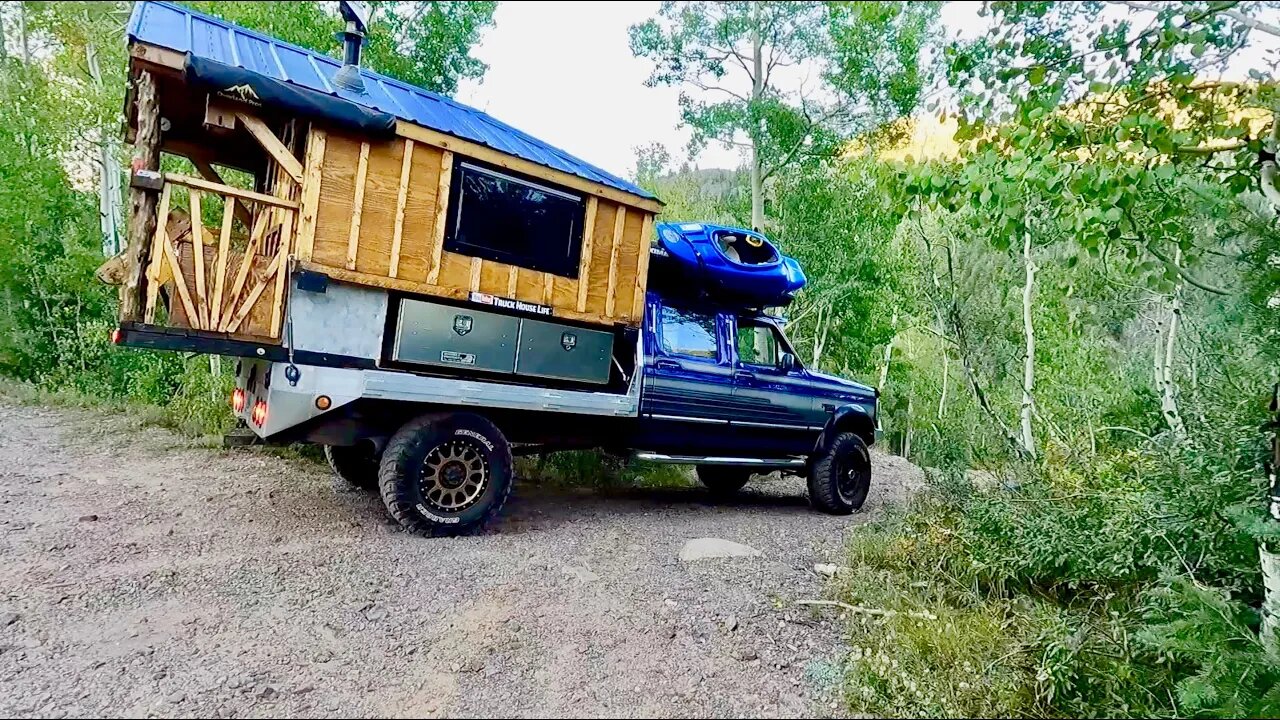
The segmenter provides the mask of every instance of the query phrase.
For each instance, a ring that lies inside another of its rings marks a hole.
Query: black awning
[[[319,119],[372,136],[387,137],[394,135],[396,119],[393,115],[366,107],[341,98],[278,80],[244,69],[228,65],[186,53],[185,72],[188,81],[206,87],[213,92],[226,92],[231,97],[269,108],[277,108],[305,117]]]

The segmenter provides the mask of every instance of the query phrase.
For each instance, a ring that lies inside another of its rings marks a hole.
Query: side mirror
[[[779,360],[780,367],[785,371],[789,372],[797,370],[800,367],[794,354],[783,352],[780,357]]]

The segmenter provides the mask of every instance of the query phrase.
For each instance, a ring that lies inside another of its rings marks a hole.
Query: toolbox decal
[[[574,333],[564,332],[561,336],[561,346],[567,351],[573,350],[577,344],[577,337]]]
[[[485,293],[475,292],[470,292],[469,297],[470,301],[503,309],[513,310],[547,316],[551,316],[554,309],[550,306],[501,297]]]
[[[474,365],[476,361],[476,356],[472,353],[449,351],[442,351],[440,355],[441,362],[445,363],[465,365]]]
[[[454,316],[453,321],[453,330],[460,336],[464,336],[470,332],[473,326],[473,318],[467,315],[459,314]]]

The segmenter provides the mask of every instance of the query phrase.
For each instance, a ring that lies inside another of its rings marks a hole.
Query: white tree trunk
[[[1154,366],[1157,386],[1160,394],[1162,415],[1175,438],[1180,441],[1186,438],[1185,424],[1181,416],[1177,401],[1177,390],[1173,366],[1177,335],[1182,308],[1182,283],[1178,281],[1169,299],[1166,319],[1158,323],[1158,340],[1155,350]],[[1175,251],[1174,262],[1175,266],[1179,265],[1181,260],[1181,248]]]
[[[818,367],[824,351],[831,322],[831,308],[830,303],[828,303],[818,308],[817,324],[815,328],[815,337],[812,358],[812,365],[816,368]]]
[[[26,8],[24,2],[18,2],[18,17],[19,33],[21,54],[24,64],[30,64],[30,55],[27,30],[26,21]]]
[[[1260,188],[1265,197],[1278,209],[1280,209],[1280,188],[1277,183],[1280,178],[1280,168],[1272,156],[1261,163],[1260,182]],[[1273,154],[1280,150],[1280,110],[1273,113],[1271,130],[1265,142],[1266,148]]]
[[[891,327],[895,329],[895,333],[886,344],[882,364],[880,369],[878,389],[881,394],[883,394],[887,385],[887,381],[889,372],[894,342],[896,338],[896,326],[898,319],[896,311],[891,318]]]
[[[1020,443],[1028,457],[1035,458],[1036,452],[1032,421],[1034,406],[1033,396],[1035,375],[1035,338],[1032,317],[1032,303],[1036,268],[1032,256],[1031,234],[1027,231],[1024,235],[1023,257],[1025,272],[1025,280],[1022,298],[1022,307],[1024,331],[1024,361],[1022,389]]]
[[[121,228],[123,224],[123,200],[117,138],[112,133],[100,129],[100,136],[98,145],[99,167],[99,210],[104,256],[110,257],[114,256],[123,250]],[[92,81],[96,87],[101,88],[104,83],[101,72],[96,49],[93,43],[87,43],[86,48],[86,58],[88,70]]]
[[[944,347],[943,352],[943,362],[942,381],[937,416],[940,421],[944,418],[948,392],[949,376],[949,353],[948,349]]]

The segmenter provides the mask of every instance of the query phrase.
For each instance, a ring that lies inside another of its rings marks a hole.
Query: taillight
[[[231,404],[235,413],[238,414],[242,412],[246,403],[246,398],[244,390],[241,388],[235,388],[231,397]]]
[[[122,337],[122,329],[118,328],[113,329],[111,335],[111,344],[120,344]]]
[[[257,400],[254,404],[251,414],[251,420],[256,426],[261,427],[265,424],[267,417],[267,404],[261,400]]]

